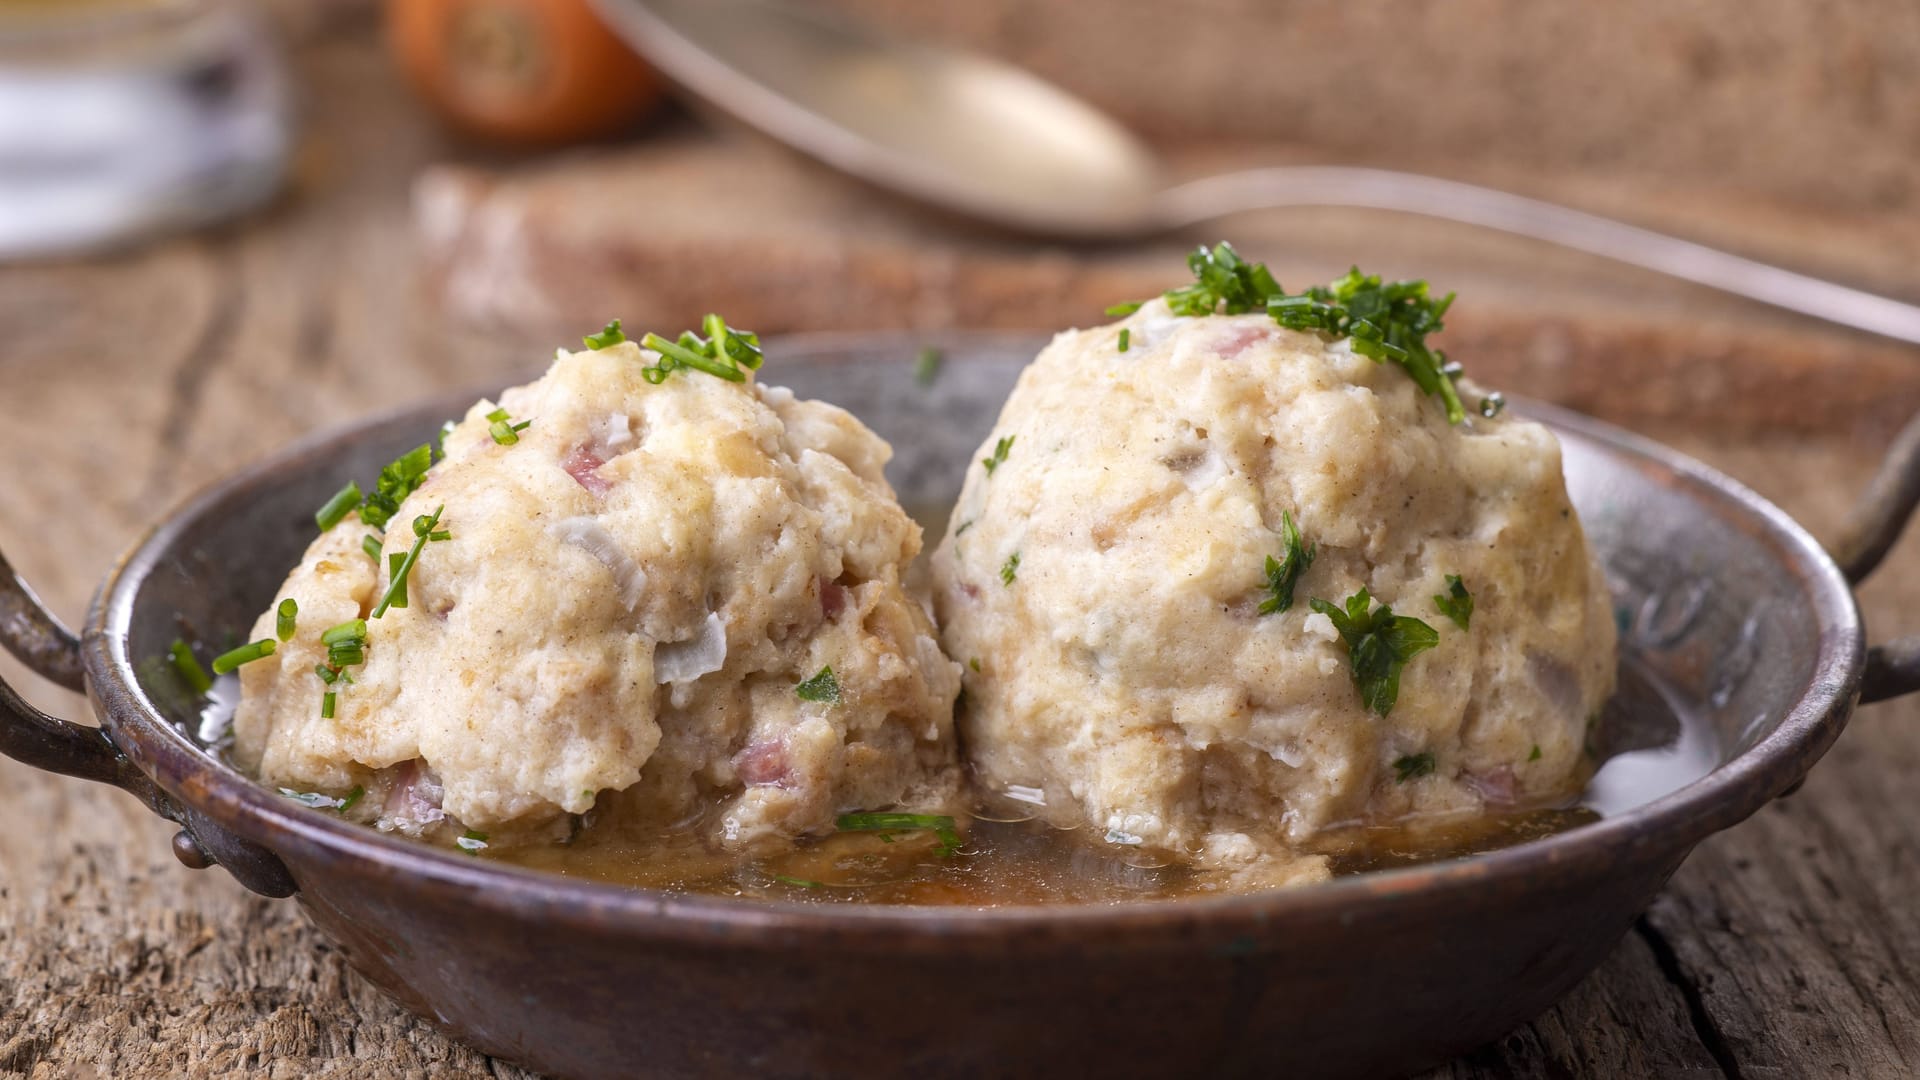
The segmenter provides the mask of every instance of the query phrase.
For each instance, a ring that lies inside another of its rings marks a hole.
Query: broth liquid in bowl
[[[481,856],[566,876],[681,893],[833,903],[993,906],[1063,903],[1108,903],[1213,895],[1228,891],[1228,874],[1173,862],[1156,852],[1109,843],[1089,829],[1058,829],[1035,818],[1017,820],[1016,804],[997,797],[973,817],[961,849],[945,855],[933,834],[922,831],[842,833],[814,840],[778,857],[745,858],[706,849],[694,831],[638,833],[587,827],[565,845],[519,847]],[[1571,804],[1525,807],[1485,814],[1347,824],[1316,836],[1308,850],[1327,855],[1336,876],[1455,859],[1546,837],[1643,804],[1706,774],[1718,760],[1718,749],[1704,721],[1683,715],[1652,675],[1628,656],[1622,659],[1619,687],[1594,727],[1590,748],[1602,762],[1580,798]]]

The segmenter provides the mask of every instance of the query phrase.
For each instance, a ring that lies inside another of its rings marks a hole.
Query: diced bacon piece
[[[778,739],[752,743],[735,755],[733,763],[737,773],[744,783],[753,786],[783,786],[790,772],[790,764],[784,742]]]
[[[820,583],[820,595],[822,614],[827,619],[834,619],[846,608],[849,598],[849,590],[839,584],[822,579]]]
[[[575,449],[561,461],[562,468],[584,488],[597,495],[604,495],[612,485],[597,471],[606,462],[585,446]]]
[[[1272,337],[1271,329],[1246,325],[1235,325],[1223,334],[1216,344],[1216,350],[1221,357],[1230,359],[1237,356],[1254,343]]]

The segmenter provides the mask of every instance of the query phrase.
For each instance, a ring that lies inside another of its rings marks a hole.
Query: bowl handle
[[[1920,502],[1920,416],[1914,417],[1897,436],[1873,479],[1852,509],[1832,550],[1836,562],[1849,582],[1858,585],[1879,566],[1901,534]],[[1920,691],[1920,636],[1911,636],[1869,647],[1860,700],[1864,704]]]
[[[182,863],[197,869],[219,863],[247,889],[272,897],[291,896],[297,888],[284,864],[272,852],[234,834],[173,799],[121,752],[105,729],[76,724],[53,717],[30,704],[0,678],[0,754],[40,769],[115,786],[132,794],[156,813],[183,826],[172,846]],[[69,690],[85,691],[79,638],[49,613],[0,552],[0,644],[31,669]]]

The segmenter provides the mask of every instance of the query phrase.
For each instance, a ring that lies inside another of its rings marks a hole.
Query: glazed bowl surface
[[[207,490],[143,538],[102,585],[77,649],[106,738],[69,731],[0,687],[0,750],[50,768],[121,784],[185,827],[176,849],[188,863],[219,862],[256,891],[293,897],[361,972],[414,1011],[488,1052],[561,1076],[1384,1075],[1433,1063],[1496,1038],[1545,1008],[1601,961],[1697,842],[1744,819],[1797,782],[1837,737],[1859,693],[1866,650],[1849,585],[1826,553],[1786,515],[1728,478],[1649,442],[1553,407],[1515,403],[1562,439],[1569,488],[1613,588],[1626,670],[1652,699],[1627,701],[1602,755],[1636,762],[1635,782],[1602,792],[1604,818],[1562,834],[1468,858],[1255,895],[1098,905],[965,909],[761,902],[633,889],[526,871],[380,834],[289,800],[241,775],[200,741],[200,705],[164,659],[178,636],[218,645],[249,627],[313,536],[313,510],[347,478],[365,479],[479,396],[468,391],[308,440]],[[949,504],[1015,377],[1043,342],[1029,337],[861,335],[771,341],[765,379],[847,407],[895,445],[890,477],[909,507]],[[916,356],[930,344],[945,355],[931,382],[916,375]],[[53,646],[28,661],[50,672],[65,662]]]

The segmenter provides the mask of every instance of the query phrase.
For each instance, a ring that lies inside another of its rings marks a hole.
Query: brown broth
[[[960,852],[943,857],[930,833],[899,833],[889,841],[869,832],[832,835],[776,856],[748,860],[709,851],[694,837],[630,837],[584,830],[570,845],[511,849],[495,858],[565,876],[678,893],[795,901],[982,907],[1062,903],[1103,904],[1236,892],[1227,874],[1172,862],[1145,851],[1112,845],[1037,821],[1004,822],[975,819]],[[1598,819],[1591,809],[1561,807],[1337,829],[1318,837],[1311,851],[1327,855],[1334,874],[1342,875],[1462,857],[1547,836]]]
[[[484,856],[571,877],[679,893],[801,901],[986,907],[1054,903],[1101,903],[1170,899],[1245,890],[1225,873],[1174,862],[1149,851],[1110,844],[1087,830],[1062,830],[1037,820],[1004,821],[975,817],[960,851],[944,857],[930,833],[846,833],[809,841],[782,855],[747,859],[708,850],[693,833],[643,836],[586,828],[567,845],[490,851]],[[1345,825],[1318,835],[1306,852],[1324,856],[1336,876],[1457,859],[1548,837],[1648,802],[1704,774],[1719,760],[1718,748],[1704,720],[1686,716],[1653,675],[1629,658],[1621,666],[1619,688],[1594,727],[1592,745],[1600,764],[1578,801],[1491,813]]]

